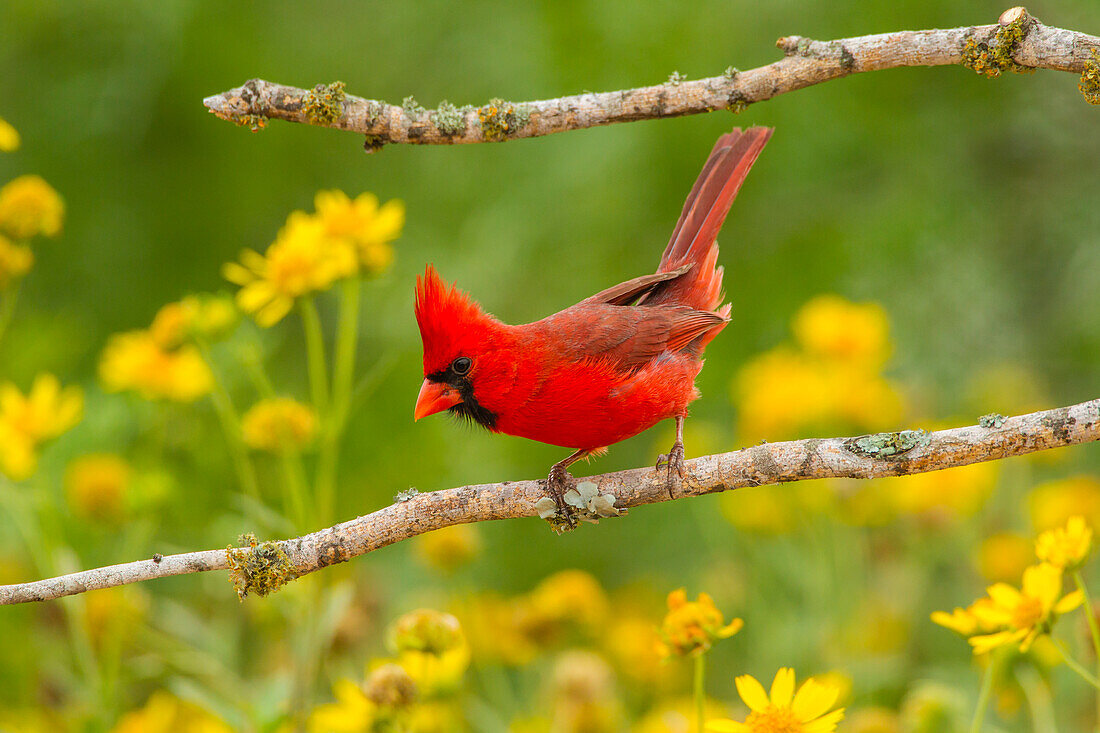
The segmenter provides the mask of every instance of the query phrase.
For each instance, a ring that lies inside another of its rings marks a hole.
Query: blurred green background
[[[368,157],[355,135],[275,122],[257,135],[209,116],[200,99],[258,77],[303,87],[340,78],[352,94],[397,102],[411,93],[424,105],[534,99],[655,84],[677,71],[692,79],[773,62],[775,37],[796,34],[825,39],[887,31],[995,22],[1002,4],[931,1],[847,5],[801,2],[263,3],[6,0],[0,10],[0,115],[21,131],[22,149],[0,157],[0,180],[37,172],[60,192],[67,206],[63,237],[38,244],[13,324],[0,347],[0,377],[26,389],[36,372],[49,371],[86,389],[85,421],[51,449],[26,491],[56,492],[68,458],[90,451],[121,453],[158,474],[164,497],[122,533],[64,523],[65,565],[84,567],[172,552],[223,546],[251,527],[239,508],[229,463],[208,403],[164,411],[97,387],[96,363],[109,334],[146,326],[160,306],[194,291],[235,291],[218,273],[245,246],[263,251],[292,209],[311,209],[315,191],[334,188],[405,200],[408,220],[390,271],[364,288],[358,374],[388,359],[379,387],[354,412],[343,448],[337,516],[350,518],[389,504],[395,493],[542,476],[564,450],[480,432],[438,417],[414,424],[410,415],[421,376],[419,336],[412,312],[413,279],[428,261],[508,323],[535,320],[611,284],[652,270],[713,139],[733,126],[770,125],[777,131],[746,183],[719,239],[735,321],[709,348],[692,418],[708,428],[707,445],[687,445],[688,455],[740,447],[730,384],[742,363],[789,338],[789,321],[801,305],[822,292],[880,304],[890,316],[893,354],[886,370],[907,396],[907,418],[961,424],[1012,405],[975,398],[989,369],[1007,364],[1026,373],[1046,408],[1095,398],[1100,380],[1100,115],[1083,101],[1074,75],[1046,72],[988,80],[960,67],[898,70],[861,75],[785,95],[744,111],[626,124],[499,144],[430,147],[392,146]],[[314,701],[328,700],[331,679],[360,676],[367,659],[382,652],[385,623],[419,604],[441,607],[484,590],[516,595],[563,567],[587,569],[609,590],[640,587],[658,624],[664,594],[678,586],[711,591],[726,614],[746,617],[746,631],[715,649],[710,693],[732,702],[732,674],[751,671],[766,683],[779,665],[793,664],[801,676],[840,667],[854,678],[854,700],[897,707],[914,680],[930,678],[977,690],[967,645],[926,621],[929,610],[967,604],[983,588],[967,552],[996,528],[1030,532],[1019,512],[1020,496],[1038,481],[1100,469],[1100,452],[1092,446],[1068,450],[1064,461],[1008,468],[991,507],[953,526],[949,543],[923,525],[893,549],[926,574],[911,582],[860,564],[876,557],[874,533],[794,511],[792,531],[758,537],[730,525],[714,496],[656,506],[559,538],[535,520],[483,525],[481,556],[454,575],[441,575],[417,561],[409,542],[332,569],[365,611],[350,647],[320,651]],[[276,715],[244,713],[229,688],[274,711],[284,709],[288,658],[264,656],[297,617],[276,599],[237,601],[222,574],[157,581],[144,588],[146,608],[112,689],[87,690],[54,605],[0,610],[0,708],[71,710],[76,728],[103,730],[161,686],[210,707],[236,727],[280,725]],[[906,598],[903,649],[884,655],[853,651],[842,631],[860,608],[881,595]],[[303,343],[294,316],[262,337],[280,391],[307,396]],[[470,718],[473,729],[488,729],[552,705],[538,692],[550,672],[535,666],[509,696],[484,695],[500,719]],[[579,473],[648,465],[667,444],[667,426],[630,439]],[[1028,8],[1045,23],[1098,34],[1100,10],[1092,0],[1062,0]],[[0,536],[0,554],[23,574],[34,574],[34,559],[9,530]],[[1088,714],[1083,692],[1067,679],[1068,716]],[[157,424],[167,431],[165,453],[149,457]],[[235,396],[248,390],[243,374],[229,374]],[[335,302],[321,299],[330,334]],[[1002,723],[1027,729],[1027,716]],[[927,581],[948,574],[956,585]]]

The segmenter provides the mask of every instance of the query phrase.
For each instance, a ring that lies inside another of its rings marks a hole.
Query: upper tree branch
[[[855,438],[814,439],[765,444],[687,461],[679,496],[695,496],[745,487],[821,478],[867,478],[906,475],[1016,456],[1053,448],[1100,440],[1100,398],[1079,404],[1005,419],[982,420],[980,425],[931,432],[908,431]],[[29,583],[0,586],[0,605],[45,600],[155,578],[248,565],[237,590],[267,592],[285,581],[417,535],[455,524],[538,515],[536,503],[545,496],[545,481],[521,481],[465,487],[419,494],[356,519],[295,539],[269,543],[241,551],[213,550],[161,557],[95,569]],[[631,507],[670,500],[664,473],[647,467],[585,478],[597,484],[600,494],[613,494],[616,507]]]
[[[671,117],[728,109],[739,112],[749,104],[851,74],[898,67],[964,65],[986,75],[1041,68],[1083,74],[1081,88],[1087,99],[1100,99],[1100,89],[1092,89],[1100,75],[1100,37],[1043,25],[1019,7],[1004,12],[997,24],[962,28],[894,32],[821,42],[796,36],[780,38],[776,44],[787,56],[769,65],[741,72],[731,69],[719,76],[689,81],[675,74],[666,83],[648,87],[520,103],[495,100],[483,106],[458,108],[444,102],[435,110],[425,110],[410,97],[400,106],[344,94],[342,83],[307,90],[255,79],[238,88],[204,99],[204,103],[216,116],[258,128],[269,118],[357,132],[366,135],[368,149],[391,143],[434,144],[478,143],[541,136],[564,131],[637,120]]]

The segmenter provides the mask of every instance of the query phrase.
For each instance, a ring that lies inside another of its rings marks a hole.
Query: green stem
[[[997,667],[998,654],[995,652],[990,655],[989,662],[984,672],[978,699],[970,728],[970,733],[981,733],[983,723],[987,707],[991,697],[996,665]]]
[[[2,340],[3,336],[11,322],[14,312],[19,293],[21,283],[17,281],[5,295],[0,300],[0,340]]]
[[[248,454],[248,450],[243,440],[243,432],[240,417],[226,388],[223,381],[215,368],[208,345],[201,339],[196,339],[199,350],[213,377],[213,388],[211,399],[217,413],[240,484],[246,494],[257,502],[261,501],[256,473]]]
[[[1016,671],[1016,676],[1026,699],[1031,715],[1034,733],[1057,733],[1057,729],[1050,688],[1033,666],[1027,665],[1020,668]]]
[[[307,523],[306,518],[305,497],[306,491],[304,471],[299,454],[290,449],[282,449],[280,453],[281,463],[284,476],[284,511],[288,513],[297,531],[304,531]]]
[[[332,408],[330,413],[326,416],[317,468],[317,487],[319,524],[328,524],[332,518],[335,500],[335,485],[340,443],[350,409],[354,371],[358,341],[361,282],[356,277],[342,282],[342,293],[341,310],[335,346],[332,388]]]
[[[305,337],[307,352],[307,363],[313,407],[319,415],[324,415],[327,409],[328,394],[326,360],[324,350],[322,326],[317,308],[312,296],[302,297],[299,303]]]
[[[695,710],[696,722],[696,729],[697,733],[704,733],[705,725],[705,653],[701,652],[695,657],[694,668],[693,697]]]
[[[1075,672],[1100,692],[1100,680],[1086,669],[1086,668],[1070,656],[1063,642],[1058,641],[1056,645],[1062,653],[1063,660],[1071,670]]]
[[[1084,610],[1088,623],[1093,644],[1094,654],[1097,667],[1097,677],[1100,678],[1100,625],[1097,620],[1086,584],[1079,568],[1072,571],[1072,576],[1083,597]],[[1095,700],[1097,719],[1097,728],[1100,729],[1100,688],[1098,686]]]

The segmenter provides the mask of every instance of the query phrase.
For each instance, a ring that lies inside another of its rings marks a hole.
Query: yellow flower
[[[731,637],[743,627],[743,619],[735,618],[726,626],[722,613],[718,610],[709,594],[700,592],[695,602],[688,601],[685,588],[669,593],[667,600],[669,610],[660,629],[660,639],[658,649],[664,657],[675,655],[683,656],[700,654],[708,651],[716,640]]]
[[[453,615],[430,609],[418,609],[405,614],[395,621],[389,631],[391,643],[398,652],[415,651],[439,656],[464,644],[465,640],[460,624]]]
[[[553,696],[554,700],[551,730],[593,733],[608,733],[621,730],[620,720],[621,710],[615,695],[613,672],[605,660],[591,651],[575,649],[561,653],[555,662],[552,675]]]
[[[1075,591],[1061,598],[1063,570],[1045,562],[1025,569],[1021,590],[1004,583],[997,583],[987,589],[990,602],[974,605],[971,611],[979,623],[1001,630],[994,633],[970,637],[975,654],[984,653],[1003,645],[1019,643],[1021,652],[1026,652],[1039,635],[1048,633],[1058,616],[1076,608],[1083,600],[1081,592]]]
[[[569,569],[557,572],[543,579],[530,593],[527,600],[536,616],[554,624],[570,621],[585,629],[594,629],[604,622],[609,612],[609,606],[606,594],[595,577],[585,571]]]
[[[212,341],[222,338],[228,335],[236,325],[238,320],[238,312],[231,299],[226,296],[202,294],[200,295],[188,295],[178,302],[168,303],[159,310],[154,318],[149,330],[153,338],[162,348],[171,349],[180,345],[189,337],[193,336]]]
[[[1041,484],[1031,491],[1029,497],[1029,507],[1033,526],[1039,532],[1065,525],[1071,516],[1083,516],[1088,526],[1100,526],[1100,479],[1090,475],[1078,475]]]
[[[1092,530],[1087,526],[1083,517],[1074,515],[1068,519],[1066,526],[1049,530],[1041,534],[1036,541],[1035,548],[1038,559],[1066,570],[1074,570],[1082,564],[1089,552],[1091,546]]]
[[[643,716],[631,729],[631,733],[696,733],[694,700],[682,697],[660,703]],[[725,705],[708,698],[704,700],[704,718],[711,719],[726,716],[729,712]]]
[[[211,713],[190,702],[183,701],[166,691],[158,690],[151,695],[143,708],[126,714],[112,730],[111,733],[231,733],[232,728]]]
[[[269,327],[281,320],[290,310],[296,298],[327,289],[337,280],[354,274],[357,268],[356,253],[349,243],[328,236],[323,222],[302,212],[293,212],[264,256],[248,248],[240,254],[241,263],[228,263],[223,266],[223,277],[242,287],[237,296],[237,303],[241,310],[252,315],[260,326]]]
[[[62,389],[56,377],[50,374],[40,374],[35,379],[29,392],[25,397],[12,382],[0,385],[0,469],[12,479],[21,480],[31,476],[37,464],[36,451],[41,444],[64,433],[80,421],[83,411],[83,396],[80,388],[72,386]]]
[[[944,515],[955,518],[971,516],[982,507],[994,489],[999,473],[998,465],[989,461],[938,471],[914,474],[879,480],[888,484],[898,511],[902,513]]]
[[[1021,535],[1006,532],[992,535],[984,540],[978,549],[977,562],[978,570],[989,582],[1006,582],[1020,577],[1024,570],[1033,560],[1033,543]]]
[[[829,712],[839,696],[839,689],[811,678],[805,681],[796,693],[794,671],[790,668],[781,668],[774,678],[769,695],[758,681],[750,675],[740,675],[735,681],[739,695],[751,711],[744,722],[722,719],[708,721],[706,727],[707,733],[832,733],[843,718],[843,708]]]
[[[0,188],[0,229],[13,239],[24,240],[40,234],[51,237],[60,234],[64,212],[64,205],[58,193],[38,175],[24,175],[12,180]]]
[[[8,122],[0,117],[0,152],[11,152],[17,150],[20,146],[21,139],[17,130]]]
[[[883,308],[876,303],[852,303],[836,295],[820,295],[803,305],[794,318],[792,328],[795,337],[807,352],[826,358],[859,363],[877,368],[886,360],[892,348],[889,339],[889,320]]]
[[[262,400],[249,409],[242,418],[242,430],[244,441],[251,448],[273,453],[298,452],[310,445],[316,436],[318,428],[318,419],[313,409],[291,398],[277,397]]]
[[[337,702],[322,705],[313,710],[308,721],[308,728],[311,733],[362,733],[370,730],[376,716],[376,708],[359,685],[347,678],[340,678],[333,685],[333,692]]]
[[[319,191],[315,198],[316,217],[324,224],[326,233],[331,237],[350,241],[358,254],[359,262],[364,274],[375,274],[383,271],[392,263],[393,251],[388,243],[399,237],[405,221],[405,208],[401,200],[392,200],[379,207],[378,197],[370,193],[360,194],[353,202],[342,190]]]
[[[431,567],[446,572],[450,572],[472,561],[481,550],[481,541],[477,528],[471,524],[459,524],[446,527],[420,536],[416,542],[417,551],[422,561]]]
[[[107,391],[135,391],[145,399],[165,399],[180,402],[191,402],[209,393],[213,386],[213,377],[207,364],[194,346],[185,345],[173,350],[164,348],[149,330],[138,330],[114,335],[110,339],[100,358],[99,375]]]
[[[125,497],[130,485],[132,471],[129,464],[119,456],[111,454],[89,454],[76,459],[68,465],[65,476],[65,487],[69,504],[77,515],[83,518],[107,522],[117,521],[123,514]]]
[[[0,234],[0,290],[6,289],[10,285],[25,275],[30,269],[34,262],[34,256],[29,247],[12,243],[9,239]]]

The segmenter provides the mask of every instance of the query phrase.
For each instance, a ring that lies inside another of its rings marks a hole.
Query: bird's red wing
[[[562,350],[577,359],[592,358],[609,359],[627,369],[633,370],[651,362],[665,352],[675,353],[690,348],[696,339],[724,326],[729,320],[722,313],[699,311],[683,306],[624,307],[585,303],[574,307],[544,321],[549,331],[557,336]]]
[[[649,294],[666,282],[679,277],[684,274],[693,267],[695,263],[690,263],[667,272],[660,272],[631,279],[607,289],[585,299],[582,303],[601,303],[610,305],[623,306],[629,305],[638,298]]]

